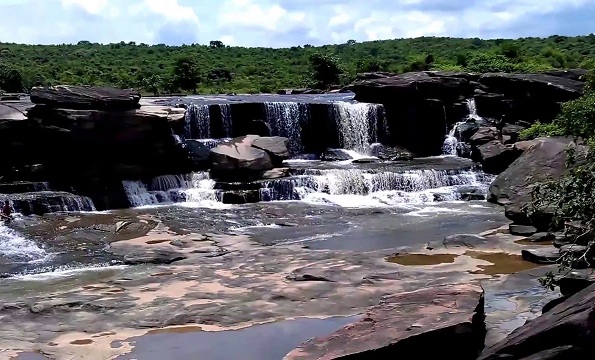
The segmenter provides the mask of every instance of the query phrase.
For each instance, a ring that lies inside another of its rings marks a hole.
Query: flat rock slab
[[[396,357],[414,353],[416,358],[424,359],[439,358],[475,359],[483,345],[485,330],[483,289],[479,286],[460,284],[462,285],[446,285],[384,297],[378,306],[373,307],[368,310],[362,320],[347,326],[326,338],[311,339],[287,355],[283,360],[303,360],[364,359]]]
[[[543,247],[539,248],[524,250],[521,251],[522,258],[527,261],[537,264],[553,264],[557,262],[560,257],[560,251],[554,247]]]
[[[595,350],[595,323],[593,319],[595,315],[595,285],[591,285],[541,316],[531,321],[514,331],[504,340],[485,350],[479,360],[516,359],[571,359],[575,360],[588,359],[593,359],[593,354]],[[569,347],[575,351],[571,355],[562,347]],[[561,353],[565,356],[551,356],[552,353]]]
[[[100,87],[80,86],[60,85],[51,87],[36,87],[31,90],[31,101],[36,104],[69,109],[86,109],[109,110],[126,110],[135,109],[140,107],[139,103],[141,96],[136,90],[124,90],[112,88]]]

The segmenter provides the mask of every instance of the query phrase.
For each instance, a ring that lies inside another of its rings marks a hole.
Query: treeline
[[[485,72],[497,71],[510,72],[534,72],[557,68],[571,68],[580,66],[585,60],[595,55],[595,34],[586,36],[573,37],[555,36],[544,38],[503,39],[491,40],[429,37],[365,42],[361,43],[351,40],[344,44],[316,47],[307,45],[281,49],[230,47],[219,41],[213,41],[208,45],[191,45],[177,46],[137,44],[133,42],[102,45],[82,41],[75,45],[29,45],[0,43],[0,88],[7,92],[23,92],[34,86],[62,84],[112,86],[123,88],[136,88],[146,93],[160,94],[185,92],[192,93],[265,93],[284,88],[314,87],[325,88],[344,85],[352,81],[358,72],[383,71],[398,73],[423,70],[439,70]]]

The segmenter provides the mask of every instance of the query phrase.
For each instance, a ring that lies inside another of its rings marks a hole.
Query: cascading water
[[[48,257],[47,252],[42,248],[38,246],[32,241],[27,239],[15,231],[0,223],[0,259],[6,258],[18,261],[41,261]]]
[[[301,124],[309,121],[310,116],[308,104],[289,102],[266,102],[264,104],[267,121],[271,127],[272,135],[285,137],[289,139],[289,149],[291,153],[296,154],[302,152],[301,131]]]
[[[469,121],[479,121],[483,120],[477,113],[476,105],[474,97],[466,100],[466,105],[468,110],[468,114],[464,121],[457,122],[448,133],[445,139],[443,146],[443,155],[449,155],[456,156],[458,155],[459,141],[460,140],[458,134],[459,127]]]
[[[139,181],[123,181],[123,186],[132,207],[153,206],[153,205],[179,203],[193,203],[199,206],[205,206],[210,207],[220,205],[219,192],[214,189],[215,182],[211,180],[208,172],[199,172],[188,175],[165,175],[154,178],[149,185]]]
[[[354,151],[359,154],[364,155],[370,154],[370,144],[378,142],[379,130],[386,131],[386,122],[382,104],[339,102],[333,103],[333,115],[337,124],[340,141],[342,148]]]
[[[185,115],[185,137],[191,139],[197,139],[210,138],[210,105],[202,105],[192,104],[187,107]]]
[[[220,109],[222,122],[222,126],[224,131],[225,137],[228,138],[232,137],[233,133],[233,129],[231,117],[231,108],[229,104],[221,104],[219,105]]]
[[[334,169],[332,170],[306,170],[304,174],[286,179],[281,179],[267,182],[261,192],[261,199],[265,201],[286,200],[301,200],[313,203],[332,203],[347,207],[356,206],[382,206],[402,204],[418,204],[439,201],[452,201],[461,199],[461,189],[474,189],[485,194],[492,178],[482,173],[469,170],[463,171],[416,170],[399,173],[393,172],[382,172],[376,173],[353,169]]]

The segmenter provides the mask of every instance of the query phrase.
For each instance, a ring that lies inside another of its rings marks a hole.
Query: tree
[[[328,89],[332,85],[338,84],[340,81],[340,76],[344,72],[337,58],[333,56],[317,53],[310,56],[310,65],[313,72],[312,77],[315,82],[315,87],[319,89]]]
[[[150,91],[154,96],[159,95],[160,90],[161,90],[163,85],[163,81],[161,77],[157,74],[153,74],[152,76],[146,77],[142,79],[142,86],[145,90]]]
[[[351,39],[347,41],[346,44],[350,46],[352,46],[358,43],[356,42],[358,41]]]
[[[17,70],[2,64],[0,64],[0,89],[1,89],[7,92],[22,92],[24,89],[22,74]]]
[[[192,90],[195,94],[199,83],[201,82],[200,74],[197,63],[195,59],[189,56],[184,56],[177,59],[174,66],[173,73],[174,84],[178,87],[183,90],[189,91]]]
[[[225,46],[223,42],[221,41],[215,40],[217,41],[210,41],[209,47],[210,46],[212,48],[224,48]]]

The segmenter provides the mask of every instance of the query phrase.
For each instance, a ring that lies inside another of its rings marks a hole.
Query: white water
[[[384,132],[386,129],[386,124],[382,105],[365,103],[337,102],[333,104],[333,112],[335,120],[337,124],[341,146],[343,149],[355,151],[360,157],[365,156],[370,154],[370,145],[378,141],[379,126],[383,127]]]
[[[461,200],[459,191],[461,187],[478,189],[481,193],[486,193],[491,178],[481,173],[470,171],[451,172],[432,170],[423,170],[409,171],[402,173],[385,172],[379,173],[371,173],[358,170],[334,170],[313,171],[309,174],[268,182],[265,189],[261,189],[261,199],[266,200],[299,200],[312,204],[332,204],[347,207],[381,207],[444,202]]]
[[[6,258],[29,261],[43,261],[49,256],[47,252],[36,244],[31,240],[27,239],[17,232],[0,223],[0,259]]]
[[[446,137],[443,146],[443,155],[458,156],[458,147],[459,143],[458,130],[459,126],[469,121],[481,121],[482,119],[477,113],[476,105],[474,97],[466,100],[466,105],[468,110],[468,114],[465,120],[460,122],[457,122],[449,132]]]
[[[193,139],[209,138],[211,136],[210,125],[210,105],[199,105],[193,104],[188,106],[185,115],[185,137]]]
[[[219,106],[220,108],[222,123],[223,128],[225,137],[227,138],[232,137],[233,133],[233,129],[231,115],[231,108],[229,104],[220,104]]]
[[[289,150],[295,154],[302,152],[301,131],[301,122],[306,123],[310,117],[308,104],[289,102],[266,102],[264,105],[268,124],[271,125],[272,135],[285,137],[289,139]]]
[[[216,182],[210,179],[208,172],[198,172],[187,175],[167,175],[158,177],[153,179],[150,185],[145,184],[140,181],[123,181],[124,189],[130,202],[133,207],[145,207],[177,203],[193,207],[200,207],[219,208],[226,207],[219,201],[218,192],[214,188]]]

